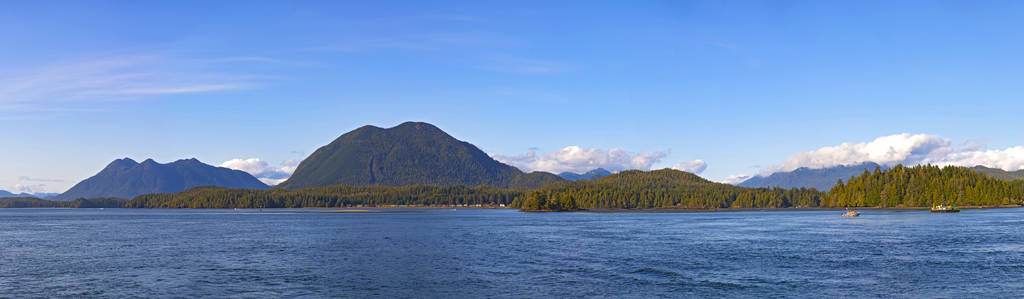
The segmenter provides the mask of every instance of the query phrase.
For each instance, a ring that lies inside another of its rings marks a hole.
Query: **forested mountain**
[[[822,206],[837,207],[855,206],[886,207],[926,207],[940,204],[951,205],[982,205],[1021,204],[1024,197],[1024,181],[1007,181],[994,178],[978,173],[973,168],[925,166],[906,167],[898,165],[885,171],[876,169],[872,172],[865,171],[860,175],[844,183],[839,183],[830,190],[828,200],[823,202]]]
[[[691,173],[669,169],[646,172],[633,170],[620,172],[594,181],[569,181],[550,185],[528,192],[516,200],[512,206],[528,210],[567,210],[601,208],[641,209],[646,208],[698,208],[709,209],[713,208],[784,207],[816,207],[825,193],[810,189],[746,188],[709,181]]]
[[[598,179],[602,177],[607,176],[612,174],[611,172],[602,168],[598,168],[581,174],[570,172],[563,172],[558,175],[559,176],[566,180],[574,181],[581,180],[593,180]]]
[[[334,185],[381,185],[396,186],[422,184],[447,186],[452,185],[478,186],[483,185],[507,187],[516,176],[523,174],[517,168],[498,162],[471,144],[456,139],[431,124],[419,122],[407,122],[389,129],[370,126],[365,126],[344,134],[329,144],[320,148],[300,163],[291,177],[278,186],[288,189],[319,187]]]
[[[1001,169],[995,168],[989,168],[981,165],[971,168],[975,171],[996,179],[1011,181],[1016,180],[1024,180],[1024,170],[1010,171],[1006,171]]]
[[[530,189],[537,188],[566,180],[561,177],[547,172],[537,172],[526,173],[515,177],[511,182],[509,187],[519,189]]]
[[[187,159],[165,164],[156,163],[151,158],[140,163],[128,158],[113,161],[97,174],[80,182],[67,191],[53,198],[59,200],[71,200],[81,198],[101,198],[105,197],[130,198],[143,194],[154,193],[171,193],[180,192],[197,186],[218,186],[235,188],[264,189],[269,188],[257,179],[246,172],[208,165],[194,159]]]
[[[841,166],[818,169],[812,169],[804,167],[788,172],[777,172],[767,176],[756,176],[736,185],[743,187],[757,188],[761,187],[768,188],[774,187],[787,188],[814,188],[820,190],[828,190],[833,187],[838,180],[847,180],[851,177],[859,175],[866,170],[870,171],[880,167],[884,169],[884,166],[870,162],[866,162],[858,165]]]

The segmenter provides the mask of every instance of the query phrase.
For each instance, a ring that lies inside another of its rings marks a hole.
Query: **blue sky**
[[[233,159],[259,159],[257,167],[283,169],[347,131],[366,124],[388,127],[410,120],[430,122],[510,163],[554,169],[579,169],[587,165],[659,168],[685,163],[704,167],[685,167],[713,180],[803,166],[826,166],[858,161],[980,163],[1015,169],[1024,137],[1022,130],[1024,55],[1024,3],[1008,1],[716,1],[442,2],[270,2],[35,1],[3,3],[0,12],[0,148],[0,189],[60,192],[121,156],[165,162],[192,157],[217,165]]]

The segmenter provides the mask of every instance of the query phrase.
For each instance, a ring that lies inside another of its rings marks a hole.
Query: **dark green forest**
[[[48,200],[30,197],[18,197],[16,198],[0,198],[0,208],[123,208],[128,200],[113,198],[100,198],[86,199],[82,198],[69,201],[58,201]]]
[[[616,209],[683,208],[700,209],[729,208],[754,208],[817,207],[825,194],[814,189],[747,188],[712,182],[690,173],[668,169],[649,171],[625,171],[593,181],[570,181],[553,184],[527,192],[511,204],[514,207],[532,211],[569,211],[579,209],[593,209],[597,208]]]
[[[1024,181],[1006,181],[990,177],[968,168],[927,166],[905,167],[900,164],[883,172],[876,168],[873,172],[864,171],[861,175],[844,182],[840,181],[830,191],[827,199],[821,206],[836,207],[925,207],[941,204],[965,206],[969,205],[978,206],[1021,204],[1024,191]]]
[[[126,204],[127,208],[287,208],[320,207],[373,207],[396,206],[458,206],[465,205],[498,206],[509,203],[522,194],[522,190],[482,186],[475,187],[418,185],[406,186],[359,186],[335,185],[335,186],[290,190],[279,188],[267,190],[235,189],[216,187],[203,187],[191,189],[181,193],[140,195]]]

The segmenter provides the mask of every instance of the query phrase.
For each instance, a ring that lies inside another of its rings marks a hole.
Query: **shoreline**
[[[236,211],[240,213],[395,213],[426,212],[423,210],[511,210],[529,213],[662,213],[718,213],[741,212],[781,212],[862,210],[877,211],[885,210],[892,211],[928,211],[931,207],[891,207],[887,208],[879,207],[822,208],[812,207],[784,208],[716,208],[712,209],[692,208],[660,208],[626,209],[601,208],[597,209],[584,209],[567,211],[532,210],[528,211],[507,207],[461,207],[439,206],[426,206],[412,207],[407,206],[403,207],[312,207],[290,208],[264,208],[260,211],[256,208],[84,208],[62,207],[10,207],[1,209],[97,209],[154,210],[187,210],[206,211],[219,210]],[[998,209],[1020,208],[1024,206],[1020,205],[1000,205],[998,206],[957,206],[961,210]]]
[[[688,208],[661,208],[639,209],[584,209],[573,211],[548,211],[544,210],[536,211],[521,211],[529,213],[564,213],[568,212],[591,213],[718,213],[741,212],[775,212],[828,211],[862,210],[881,211],[929,211],[931,207],[894,207],[890,208],[874,207],[827,208],[820,208],[802,207],[800,208],[722,208],[710,209]],[[959,209],[964,210],[997,209],[1020,208],[1024,206],[1018,205],[1001,205],[997,206],[958,206]]]

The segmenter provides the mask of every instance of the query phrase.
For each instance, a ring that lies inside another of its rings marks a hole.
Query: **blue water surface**
[[[738,212],[701,213],[522,213],[511,210],[425,210],[413,213],[242,213],[230,210],[59,209],[0,209],[0,297],[72,296],[107,297],[437,297],[460,298],[501,297],[935,297],[1020,297],[1024,292],[1024,209],[966,210],[957,214],[932,214],[925,211],[864,211],[860,218],[842,218],[837,211]]]

